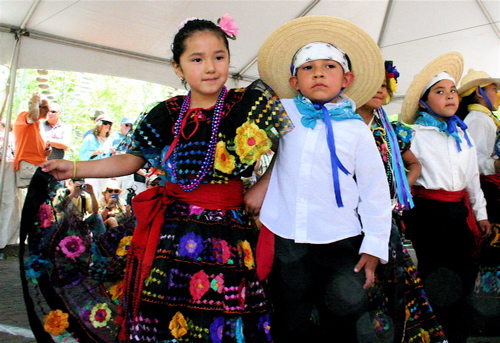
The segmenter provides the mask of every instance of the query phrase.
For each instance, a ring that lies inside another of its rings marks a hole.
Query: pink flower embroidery
[[[235,39],[238,33],[238,28],[236,24],[234,23],[234,19],[229,16],[228,13],[226,13],[218,20],[218,24],[220,28],[224,31],[229,38],[234,39]]]
[[[199,215],[203,213],[204,209],[204,208],[193,205],[189,205],[190,215]]]
[[[44,203],[40,206],[39,211],[37,217],[40,227],[45,228],[50,227],[54,218],[53,219],[53,214],[51,208],[47,203]]]
[[[64,238],[64,239],[60,241],[59,246],[64,254],[69,258],[74,259],[82,254],[85,250],[86,249],[83,243],[81,238],[73,235],[74,236],[68,236]]]
[[[215,291],[219,293],[222,293],[224,288],[224,283],[223,274],[218,274],[211,282],[211,288]]]
[[[210,288],[210,283],[208,277],[208,275],[202,270],[200,270],[200,271],[194,274],[191,279],[190,283],[190,287],[189,287],[191,295],[192,296],[194,300],[200,300],[203,296]]]

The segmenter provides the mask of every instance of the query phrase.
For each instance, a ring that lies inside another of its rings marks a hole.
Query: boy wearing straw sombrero
[[[415,206],[404,214],[404,220],[418,259],[418,270],[437,319],[450,343],[465,343],[469,334],[471,309],[468,303],[477,271],[473,258],[478,252],[483,234],[489,234],[491,229],[486,212],[486,203],[480,187],[477,158],[473,140],[467,133],[467,127],[456,114],[459,104],[459,98],[456,85],[461,76],[463,68],[463,56],[455,51],[441,55],[430,62],[414,78],[407,92],[402,107],[401,119],[408,124],[413,124],[414,136],[412,143],[412,151],[422,164],[421,174],[414,184],[412,191]]]
[[[308,342],[334,340],[340,342],[377,342],[367,310],[366,290],[373,282],[375,269],[379,261],[386,262],[388,258],[388,242],[391,223],[391,206],[387,179],[372,134],[359,115],[355,113],[356,105],[366,103],[381,85],[384,76],[383,61],[379,48],[367,33],[348,21],[328,16],[309,16],[296,19],[278,28],[263,43],[258,56],[260,76],[280,97],[287,112],[295,123],[295,128],[280,145],[271,176],[267,174],[261,185],[269,185],[260,212],[260,220],[273,234],[275,254],[273,267],[269,279],[273,295],[274,317],[273,326],[276,342]],[[320,333],[310,321],[314,307],[319,315]]]

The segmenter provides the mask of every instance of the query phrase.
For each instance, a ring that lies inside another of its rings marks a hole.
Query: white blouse
[[[415,183],[428,189],[435,190],[442,189],[448,191],[458,191],[466,189],[469,194],[472,206],[477,221],[487,219],[486,208],[486,202],[480,186],[479,174],[476,150],[475,146],[469,147],[465,138],[462,130],[458,129],[459,134],[462,140],[461,146],[462,151],[458,151],[455,139],[441,132],[434,126],[424,126],[416,124],[413,125],[414,135],[411,146],[411,150],[422,165],[422,170],[420,176]],[[475,145],[473,138],[469,136],[472,144]]]
[[[301,116],[292,99],[282,99],[282,103],[296,128],[281,139],[276,160],[265,199],[260,214],[260,220],[275,234],[299,243],[325,244],[355,236],[363,232],[364,236],[360,251],[377,257],[386,262],[388,258],[388,243],[391,225],[391,203],[387,179],[382,161],[371,131],[363,121],[352,119],[341,121],[332,120],[337,155],[342,163],[351,174],[347,176],[339,169],[339,177],[344,207],[339,208],[336,202],[333,185],[329,150],[327,144],[327,135],[325,122],[318,120],[314,129],[304,127],[300,121]],[[334,104],[326,104],[327,109]]]
[[[469,112],[464,121],[468,127],[467,131],[470,136],[474,139],[477,152],[479,170],[481,174],[486,175],[496,174],[494,163],[495,159],[492,158],[496,137],[497,128],[495,124],[488,114],[478,111]]]

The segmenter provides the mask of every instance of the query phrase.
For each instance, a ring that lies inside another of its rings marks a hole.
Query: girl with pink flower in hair
[[[95,341],[116,341],[107,339],[114,331],[121,342],[209,342],[213,343],[248,342],[272,342],[269,314],[270,308],[264,287],[256,277],[254,253],[258,233],[243,206],[243,184],[241,178],[250,176],[257,161],[285,133],[294,128],[276,95],[264,85],[256,83],[244,89],[226,89],[225,84],[229,75],[230,56],[228,39],[235,39],[238,31],[233,19],[226,14],[217,23],[197,18],[189,18],[181,23],[172,45],[173,60],[172,65],[177,75],[189,88],[188,94],[163,101],[148,109],[134,126],[135,130],[121,143],[126,153],[99,160],[74,162],[62,160],[52,160],[42,165],[42,171],[59,180],[71,177],[110,177],[131,174],[147,163],[161,175],[163,187],[154,187],[138,194],[132,202],[137,224],[126,256],[127,262],[123,284],[113,287],[114,302],[99,294],[85,302],[80,300],[81,311],[69,311],[71,325],[77,322],[85,326],[78,337],[86,341],[83,332]],[[102,319],[107,325],[89,323],[89,310],[97,306],[102,312],[110,309]],[[67,332],[77,332],[70,326]]]

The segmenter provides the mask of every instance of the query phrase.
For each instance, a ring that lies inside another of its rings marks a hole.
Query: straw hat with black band
[[[463,58],[461,54],[457,52],[450,52],[442,55],[429,62],[414,78],[407,91],[403,102],[400,117],[404,123],[413,124],[417,118],[417,113],[419,110],[419,101],[421,98],[428,83],[437,75],[442,72],[445,72],[455,79],[457,85],[463,72]]]
[[[365,31],[348,21],[336,17],[318,15],[302,17],[291,21],[277,28],[263,43],[258,53],[258,66],[260,78],[267,84],[282,98],[293,98],[298,92],[289,85],[289,79],[291,75],[290,68],[295,53],[304,46],[313,42],[323,42],[332,44],[346,53],[349,58],[355,78],[353,83],[345,89],[343,93],[353,100],[357,106],[361,106],[370,100],[381,86],[385,75],[384,60],[377,44]]]
[[[483,71],[477,71],[471,68],[470,67],[467,74],[462,78],[458,92],[461,98],[469,95],[473,93],[478,86],[482,88],[491,84],[496,84],[500,89],[500,78],[493,78],[487,73]]]

